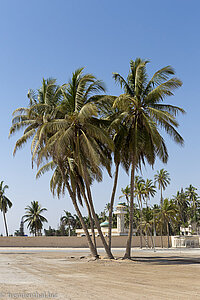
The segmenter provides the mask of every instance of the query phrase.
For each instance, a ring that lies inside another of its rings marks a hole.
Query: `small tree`
[[[11,208],[12,207],[12,203],[5,195],[5,190],[8,189],[8,185],[4,185],[3,187],[3,181],[1,181],[0,186],[0,210],[2,211],[3,215],[4,222],[5,226],[6,234],[8,237],[8,228],[6,220],[6,214],[8,210],[8,208]]]
[[[24,222],[28,222],[27,228],[29,228],[31,234],[32,232],[35,236],[40,235],[41,235],[41,231],[43,227],[43,223],[46,222],[48,222],[46,218],[40,214],[43,212],[48,210],[45,208],[41,208],[41,205],[37,202],[39,201],[32,201],[30,206],[27,206],[25,209],[26,213],[24,216]]]

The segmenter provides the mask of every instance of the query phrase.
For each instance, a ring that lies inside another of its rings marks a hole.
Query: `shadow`
[[[182,257],[182,258],[175,256],[167,257],[155,256],[151,257],[147,256],[149,257],[132,257],[131,260],[135,262],[139,262],[152,264],[167,265],[185,265],[196,264],[200,264],[200,258]]]
[[[31,254],[32,255],[36,253],[34,252],[0,252],[0,255],[30,255]]]

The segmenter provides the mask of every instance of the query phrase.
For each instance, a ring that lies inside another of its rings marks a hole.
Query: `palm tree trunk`
[[[162,208],[163,205],[163,200],[162,189],[162,185],[161,187],[161,201],[160,202]]]
[[[149,248],[148,235],[147,228],[146,231],[145,238],[146,248]]]
[[[95,212],[92,199],[92,195],[91,194],[89,181],[88,179],[86,167],[84,165],[84,177],[87,193],[88,198],[91,210],[95,223],[96,226],[100,237],[102,242],[107,255],[109,259],[114,259],[113,255],[112,255],[111,251],[108,246],[102,232],[99,221]]]
[[[169,236],[169,223],[167,221],[167,227],[168,241],[168,249],[170,247]]]
[[[108,237],[109,240],[108,245],[109,249],[111,250],[111,244],[112,228],[112,222],[113,208],[115,196],[117,185],[118,179],[119,167],[119,163],[116,163],[116,167],[115,174],[114,183],[113,187],[112,194],[110,202],[109,215],[109,220]]]
[[[62,177],[65,183],[73,204],[80,221],[83,229],[86,236],[86,237],[92,256],[96,258],[99,258],[99,256],[96,249],[95,248],[93,244],[90,236],[86,225],[85,223],[82,215],[77,204],[76,198],[72,190],[71,189],[65,174],[64,169],[61,162],[60,164],[59,162],[59,167],[61,171]]]
[[[6,235],[8,236],[8,229],[6,220],[5,211],[3,211],[4,224],[5,224]]]
[[[142,250],[142,205],[140,202],[140,208],[139,206],[140,212],[140,247]]]
[[[161,226],[161,246],[163,249],[163,242],[162,229],[162,224]]]
[[[90,221],[91,230],[93,239],[93,243],[96,250],[97,251],[96,243],[95,232],[94,227],[94,223],[91,213],[90,204],[89,206],[88,200],[86,196],[85,191],[83,187],[79,181],[79,186],[85,202],[88,212],[88,216]]]
[[[152,235],[152,229],[149,229],[149,231],[151,239],[152,247],[154,250],[155,253],[155,241]]]
[[[133,218],[134,200],[134,188],[135,170],[135,163],[133,158],[132,160],[131,173],[131,177],[130,194],[130,207],[129,224],[129,231],[127,240],[126,249],[125,253],[124,258],[131,258],[131,246],[133,231]]]

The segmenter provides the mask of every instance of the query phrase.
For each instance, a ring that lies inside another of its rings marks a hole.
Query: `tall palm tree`
[[[64,94],[64,98],[60,110],[63,114],[63,118],[53,120],[45,123],[41,126],[39,134],[38,146],[33,149],[33,158],[37,157],[37,159],[39,165],[43,156],[47,157],[52,156],[54,160],[60,169],[64,180],[66,181],[66,170],[70,171],[71,184],[73,179],[72,189],[69,196],[73,197],[71,192],[75,193],[75,186],[79,186],[80,192],[82,196],[86,193],[92,216],[103,244],[109,257],[113,257],[104,237],[95,211],[90,187],[94,179],[101,180],[102,176],[101,168],[105,166],[110,175],[111,163],[111,152],[113,145],[111,138],[103,127],[103,123],[98,118],[98,108],[95,102],[99,100],[99,96],[91,95],[94,91],[104,91],[102,83],[96,79],[93,75],[89,74],[83,75],[83,69],[78,69],[73,74],[72,79],[69,83]],[[68,182],[65,183],[69,192]],[[51,138],[46,139],[47,136]]]
[[[11,208],[12,207],[12,203],[5,195],[5,190],[8,189],[8,185],[5,185],[3,186],[4,181],[1,181],[0,186],[0,210],[2,211],[3,215],[4,223],[7,237],[8,235],[8,228],[6,220],[6,214],[8,210],[8,208]]]
[[[176,120],[176,116],[178,112],[184,113],[184,110],[178,107],[161,103],[165,97],[173,95],[173,90],[181,86],[182,82],[178,79],[174,77],[169,79],[170,76],[175,74],[174,69],[169,66],[163,68],[156,72],[149,81],[146,70],[146,65],[148,62],[139,58],[134,61],[131,60],[130,65],[130,71],[126,80],[118,73],[114,73],[113,76],[116,82],[124,89],[124,93],[117,98],[114,103],[114,107],[118,107],[119,113],[118,120],[127,127],[125,138],[127,157],[131,164],[131,181],[130,185],[131,189],[130,202],[130,210],[129,231],[126,248],[125,258],[130,258],[133,223],[134,180],[136,169],[141,167],[141,164],[147,162],[153,166],[157,156],[164,162],[166,163],[168,158],[167,148],[163,139],[158,130],[159,125],[163,129],[179,144],[183,144],[183,139],[175,128],[179,126]]]
[[[34,234],[36,236],[41,234],[41,231],[43,227],[43,223],[46,222],[48,222],[46,218],[40,214],[47,210],[46,208],[42,208],[38,201],[32,201],[30,205],[25,208],[26,214],[22,217],[24,217],[24,222],[28,222],[27,228],[29,228],[30,232]]]
[[[66,85],[60,86],[62,87],[57,86],[55,80],[50,79],[46,81],[43,79],[42,87],[36,92],[30,90],[28,94],[29,102],[29,106],[26,108],[20,108],[16,110],[13,114],[14,115],[12,123],[13,124],[10,130],[10,136],[18,130],[25,127],[25,130],[23,135],[16,143],[14,151],[14,155],[16,152],[16,150],[22,147],[24,143],[26,143],[29,138],[32,138],[32,143],[31,147],[33,156],[34,157],[38,150],[42,146],[40,145],[41,139],[45,146],[46,142],[51,136],[50,134],[46,135],[44,131],[41,130],[41,126],[52,121],[61,120],[65,118],[66,111],[73,107],[72,101],[70,99],[68,102],[63,100],[67,95],[73,99],[73,94],[77,87],[75,81],[70,83],[71,89],[71,97],[66,91]],[[82,223],[84,230],[87,231],[87,228],[84,223],[84,220],[80,211],[77,204],[76,195],[71,189],[68,181],[63,184],[60,184],[62,175],[57,182],[59,185],[59,187],[63,186],[63,188],[67,187],[71,197],[77,213]],[[95,82],[94,78],[90,77],[87,81],[91,83],[86,92],[85,96],[89,96],[91,92],[97,89],[97,83],[95,86]],[[94,249],[93,254],[95,253],[95,249],[90,242],[90,237],[88,232],[86,232],[86,236],[90,245],[91,251]],[[80,96],[82,92],[83,84],[83,80],[79,86],[77,94]],[[76,105],[79,106],[78,97],[76,97]],[[44,169],[51,169],[50,164],[48,167],[43,169],[41,173],[43,173]],[[56,167],[55,160],[51,163]],[[82,110],[82,116],[84,119],[84,110]],[[64,180],[62,177],[62,180],[66,181],[66,177]],[[73,83],[74,85],[74,92],[73,89]],[[67,177],[70,181],[68,174]],[[65,110],[63,113],[63,108]],[[65,102],[63,105],[63,101]]]
[[[155,173],[154,180],[155,178],[155,183],[158,183],[158,188],[161,192],[161,197],[160,201],[161,207],[163,204],[163,189],[164,191],[169,183],[170,185],[170,179],[169,174],[166,170],[162,169],[159,172],[158,170],[156,175]]]

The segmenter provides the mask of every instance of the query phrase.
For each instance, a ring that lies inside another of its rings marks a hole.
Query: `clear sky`
[[[148,167],[143,172],[143,176],[152,179],[157,170],[164,167],[170,173],[171,183],[165,192],[165,197],[172,197],[181,187],[185,188],[191,184],[199,188],[199,175],[200,165],[199,161],[200,143],[199,129],[200,93],[200,20],[199,16],[200,4],[199,0],[170,0],[166,1],[154,0],[143,0],[139,1],[131,0],[83,0],[59,0],[55,1],[49,0],[7,0],[0,2],[0,75],[1,90],[0,99],[1,103],[0,150],[0,179],[10,186],[7,195],[13,201],[13,207],[7,215],[9,228],[11,233],[18,229],[21,217],[24,213],[24,209],[31,201],[36,200],[49,210],[46,215],[49,221],[48,225],[56,228],[64,209],[74,212],[68,194],[62,199],[53,198],[49,189],[50,174],[45,176],[38,180],[35,179],[35,171],[31,167],[30,147],[28,145],[18,152],[14,159],[12,153],[18,134],[8,140],[8,134],[12,118],[12,112],[19,107],[26,106],[28,102],[26,96],[29,88],[36,89],[40,87],[42,78],[55,77],[59,85],[65,83],[76,68],[84,66],[85,72],[92,73],[105,82],[109,94],[118,95],[122,92],[115,84],[112,78],[112,72],[118,72],[126,78],[129,69],[130,60],[140,57],[151,61],[148,67],[148,71],[150,75],[158,69],[167,65],[171,65],[175,68],[177,75],[183,82],[183,86],[176,92],[174,97],[167,98],[165,102],[183,107],[187,111],[187,115],[179,117],[180,126],[179,130],[185,140],[185,145],[182,149],[170,141],[167,142],[170,156],[168,164],[164,166],[157,162],[153,171]],[[110,198],[112,182],[105,173],[103,184],[94,184],[93,189],[94,200],[97,212],[101,211]],[[129,182],[128,177],[121,171],[117,195],[117,200],[121,192],[121,188],[126,186]],[[2,218],[0,218],[0,233],[4,233]],[[159,194],[153,201],[159,202]]]

